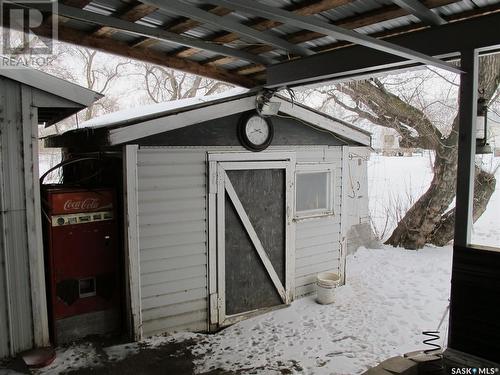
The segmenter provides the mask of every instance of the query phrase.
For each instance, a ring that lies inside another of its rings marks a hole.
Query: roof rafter
[[[481,8],[469,10],[449,16],[444,16],[444,19],[449,23],[468,18],[472,18],[485,15],[492,13],[500,12],[500,4],[496,4]],[[422,23],[418,23],[399,27],[395,29],[387,30],[369,35],[379,38],[387,38],[417,31],[425,29],[427,27]],[[259,65],[248,65],[237,69],[231,70],[233,73],[246,75],[256,80],[261,80],[265,79],[265,75],[262,74],[264,69]],[[336,42],[314,48],[317,53],[327,52],[336,49],[352,46],[352,43],[346,42]]]
[[[209,43],[192,38],[187,37],[156,28],[150,27],[116,18],[111,16],[106,16],[96,13],[60,4],[57,9],[58,15],[65,17],[112,28],[137,35],[146,36],[186,46],[195,47],[216,53],[262,64],[268,64],[271,62],[262,57],[240,50],[216,44]],[[52,7],[46,3],[29,3],[29,6],[45,11],[51,11]],[[104,35],[97,35],[94,33],[95,37]]]
[[[144,61],[155,64],[160,65],[217,80],[226,82],[245,87],[254,87],[258,84],[249,78],[232,73],[220,68],[201,64],[196,62],[169,56],[164,53],[144,48],[134,48],[129,46],[125,43],[106,37],[91,35],[85,33],[59,24],[59,31],[58,36],[61,41],[78,45],[125,57]],[[43,25],[33,30],[36,34],[50,38],[52,34],[49,26],[42,24]]]
[[[300,16],[290,12],[275,7],[271,7],[255,1],[250,4],[244,1],[238,0],[207,0],[213,4],[230,8],[256,15],[281,21],[285,23],[289,23],[307,30],[315,31],[342,40],[346,40],[353,43],[394,55],[424,64],[430,65],[456,73],[461,73],[460,69],[439,59],[423,54],[422,53],[381,40],[324,22],[314,17],[308,16]]]
[[[141,19],[157,10],[156,7],[139,2],[134,3],[129,5],[123,10],[111,16],[130,22],[135,22]],[[105,26],[104,26],[97,29],[94,33],[96,35],[110,35],[114,33],[115,29]]]
[[[250,38],[263,43],[272,45],[277,48],[296,54],[304,56],[312,55],[314,53],[306,48],[298,46],[271,34],[260,32],[252,28],[224,17],[220,17],[196,7],[177,0],[169,0],[167,3],[160,0],[144,0],[145,3],[154,5],[163,10],[173,12],[180,15],[197,20],[200,22],[214,25]],[[223,6],[224,7],[230,9],[232,7]]]
[[[399,56],[382,53],[376,50],[357,45],[350,46],[333,50],[323,53],[319,53],[306,59],[301,59],[274,65],[268,68],[266,76],[268,87],[280,87],[284,85],[293,86],[297,85],[310,84],[333,79],[339,80],[357,78],[364,78],[390,71],[419,67],[416,63]],[[422,28],[417,31],[395,35],[387,39],[392,42],[434,56],[444,56],[448,59],[458,57],[461,51],[467,50],[478,49],[485,53],[500,49],[500,42],[497,31],[500,20],[500,12],[496,12],[477,17],[471,17],[461,22],[451,22],[438,28]]]
[[[390,20],[409,14],[406,10],[394,5],[388,5],[365,13],[360,15],[349,17],[333,22],[333,24],[347,29],[354,29],[370,25],[371,24]],[[300,43],[313,40],[324,37],[323,34],[308,30],[302,30],[295,33],[290,34],[285,37],[290,43]],[[443,6],[457,2],[457,0],[424,0],[423,4],[427,7],[432,8]],[[218,65],[223,65],[234,61],[233,57],[217,56],[204,62]],[[244,48],[246,51],[255,54],[259,54],[271,51],[273,48],[270,46],[261,46],[257,47]],[[255,71],[255,66],[250,66],[246,67],[241,67],[242,71],[246,71],[248,67],[251,71]]]
[[[308,1],[304,3],[295,4],[291,7],[287,7],[286,9],[300,15],[312,15],[344,5],[350,2],[350,0],[319,0],[312,3]],[[278,21],[259,18],[248,23],[246,25],[260,31],[263,31],[275,28],[283,24]],[[216,36],[210,39],[211,42],[222,43],[229,43],[239,39],[239,34],[235,33],[224,33],[226,34]],[[195,49],[188,49],[174,54],[179,57],[189,57],[199,52]]]
[[[184,33],[202,24],[201,22],[188,18],[182,17],[181,19],[177,19],[172,22],[170,22],[166,25],[159,27],[162,29],[170,31],[175,33],[180,34]],[[145,38],[141,40],[133,43],[131,46],[136,47],[140,46],[143,47],[149,47],[159,42],[156,39]],[[209,12],[219,16],[225,16],[233,11],[221,7],[215,6],[206,10]]]
[[[418,18],[424,23],[432,26],[437,25],[442,25],[446,23],[446,22],[442,17],[437,14],[433,12],[419,1],[417,0],[392,0],[395,4],[404,9]]]

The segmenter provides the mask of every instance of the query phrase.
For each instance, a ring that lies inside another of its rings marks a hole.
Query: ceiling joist
[[[169,0],[165,2],[161,0],[145,0],[146,3],[156,6],[164,11],[171,12],[196,20],[200,22],[213,25],[236,33],[262,43],[271,45],[284,51],[302,56],[312,55],[314,53],[306,48],[298,46],[276,36],[268,33],[264,33],[227,18],[218,16],[191,5],[182,2],[177,0]],[[225,8],[231,9],[230,6]]]
[[[316,14],[324,11],[333,9],[346,4],[350,2],[350,0],[320,0],[316,2],[309,2],[294,4],[293,7],[289,7],[286,9],[297,14],[306,16]],[[250,21],[246,25],[260,31],[270,30],[279,26],[283,23],[273,20],[263,19],[259,18],[259,19]],[[230,43],[239,39],[240,35],[232,32],[221,35],[218,35],[213,38],[209,39],[211,42],[220,43]],[[179,57],[189,57],[199,52],[195,49],[187,49],[176,54]],[[253,47],[253,49],[263,48],[261,47]],[[271,50],[272,46],[265,46]],[[284,38],[286,39],[290,42],[289,38]]]
[[[307,16],[302,16],[274,7],[268,6],[256,1],[249,3],[243,0],[207,0],[212,4],[276,20],[306,29],[334,37],[334,38],[347,41],[383,52],[424,64],[433,66],[456,73],[461,73],[460,69],[439,59],[381,40],[324,22],[315,17]]]
[[[174,22],[170,22],[166,25],[159,27],[162,29],[179,34],[184,33],[202,24],[201,22],[189,18],[181,17],[181,19],[176,19]],[[132,44],[132,46],[149,47],[159,42],[154,39],[145,38]],[[232,12],[225,8],[215,6],[207,10],[209,12],[219,16],[224,16]]]
[[[334,25],[352,30],[358,28],[367,26],[376,23],[390,20],[407,15],[407,11],[395,5],[388,5],[362,14],[350,17],[333,22]],[[302,30],[288,35],[284,38],[293,43],[301,43],[325,37],[323,34],[308,30]],[[432,8],[443,6],[456,2],[456,0],[424,0],[423,4],[427,7]],[[206,63],[222,65],[232,62],[234,58],[223,56],[219,56],[208,60]],[[272,50],[272,46],[261,46],[244,49],[248,52],[255,54],[261,54]],[[251,74],[264,68],[253,65],[244,67],[236,71],[240,74]],[[326,49],[322,47],[318,49],[312,49],[316,52],[321,52]],[[182,57],[183,55],[177,54],[176,56]]]
[[[442,17],[435,13],[424,5],[418,0],[392,0],[395,4],[404,9],[418,18],[424,23],[431,26],[442,25],[446,23],[446,22]]]
[[[61,4],[57,8],[58,15],[64,17],[94,24],[108,27],[136,35],[145,36],[185,46],[193,47],[241,59],[260,64],[268,64],[272,62],[260,56],[251,54],[245,51],[232,48],[221,45],[206,42],[193,38],[183,36],[167,31],[156,28],[146,26],[136,23],[130,22],[110,16],[106,16]],[[46,3],[30,3],[31,7],[44,11],[51,11],[52,7]],[[103,35],[93,35],[97,37]]]
[[[145,48],[134,48],[129,46],[125,43],[105,37],[93,35],[89,35],[84,32],[79,31],[59,24],[58,36],[61,41],[86,47],[117,55],[167,67],[221,81],[245,87],[253,87],[258,84],[254,81],[246,77],[229,72],[226,70],[213,66],[205,65],[185,59],[180,59],[161,52]],[[43,25],[33,30],[37,35],[50,38],[52,35],[51,28],[47,25]]]

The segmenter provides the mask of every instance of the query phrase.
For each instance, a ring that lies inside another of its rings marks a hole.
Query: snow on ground
[[[337,289],[335,304],[329,305],[318,305],[312,296],[295,301],[291,307],[250,319],[228,328],[216,335],[209,335],[195,348],[195,352],[203,354],[210,350],[210,355],[202,357],[198,362],[199,370],[204,371],[214,368],[236,369],[266,367],[261,373],[270,374],[271,369],[277,370],[297,360],[295,368],[300,373],[299,366],[308,374],[358,374],[388,357],[423,348],[421,331],[436,329],[447,306],[450,286],[451,248],[428,248],[418,251],[408,251],[390,248],[378,250],[361,249],[348,258],[346,285]]]
[[[152,346],[158,345],[168,340],[197,339],[197,344],[192,348],[193,354],[200,356],[195,360],[198,374],[214,369],[238,370],[253,369],[256,374],[281,374],[280,370],[289,369],[289,373],[318,374],[358,374],[388,357],[423,348],[421,331],[436,329],[446,309],[449,295],[451,260],[451,247],[439,248],[427,248],[417,251],[388,248],[374,250],[362,248],[347,258],[347,284],[337,289],[335,303],[330,305],[318,305],[312,297],[300,298],[289,307],[243,321],[216,334],[179,334],[168,337],[155,337],[145,343]],[[100,361],[100,355],[84,344],[60,350],[56,363],[40,372],[44,374],[56,374],[69,367],[75,368],[94,365]],[[105,349],[106,354],[118,360],[129,354],[137,352],[137,344],[128,344],[117,347]]]
[[[407,157],[388,157],[373,153],[371,155],[368,164],[368,174],[369,208],[373,225],[383,241],[388,238],[397,224],[398,215],[403,214],[428,188],[432,179],[432,167],[433,157],[429,152],[425,152],[419,156]]]

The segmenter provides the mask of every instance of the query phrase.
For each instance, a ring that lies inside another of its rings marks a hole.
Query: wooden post
[[[459,106],[459,125],[456,198],[454,246],[468,246],[470,243],[470,237],[472,222],[475,153],[476,143],[475,137],[476,131],[477,103],[478,71],[478,55],[477,50],[466,50],[461,52],[461,67],[464,72],[461,76]]]

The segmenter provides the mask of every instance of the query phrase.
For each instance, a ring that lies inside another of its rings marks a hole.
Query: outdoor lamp
[[[492,152],[490,145],[487,142],[488,133],[487,120],[487,114],[488,108],[486,99],[479,97],[477,105],[476,131],[476,154],[487,154]]]

